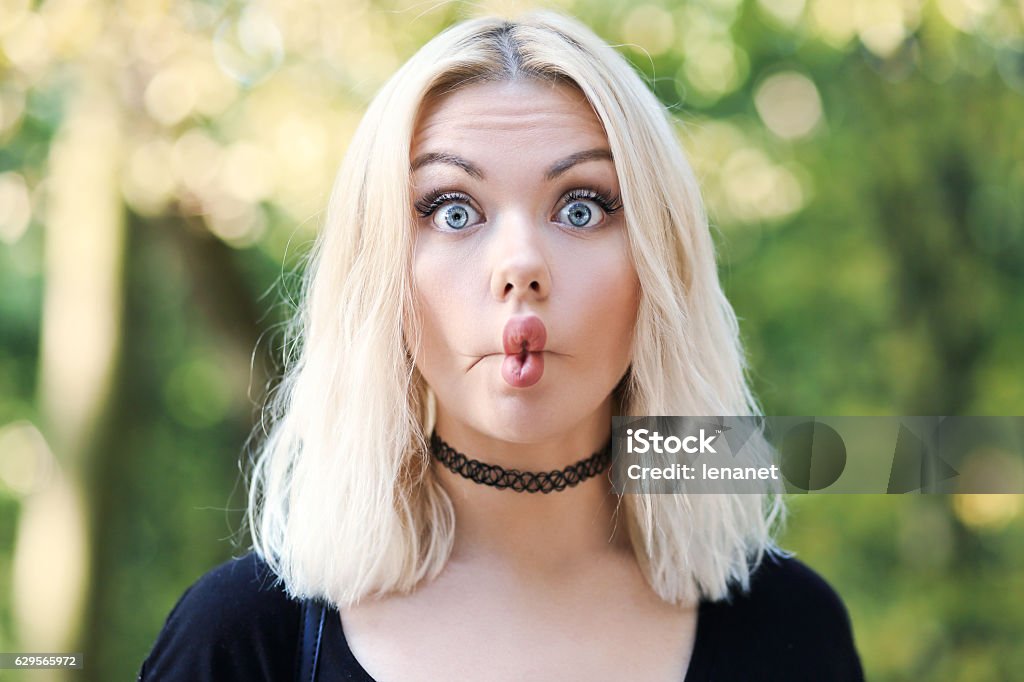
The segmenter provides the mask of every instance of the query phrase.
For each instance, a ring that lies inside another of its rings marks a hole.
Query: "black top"
[[[734,592],[729,601],[700,602],[695,643],[685,682],[712,680],[808,680],[851,681],[864,680],[847,610],[833,589],[818,575],[797,559],[768,555],[752,576],[749,594]],[[216,567],[189,587],[174,607],[140,671],[138,681],[223,682],[269,680],[290,682],[298,678],[303,650],[299,641],[306,623],[317,621],[311,615],[318,604],[290,599],[263,561],[251,553]],[[375,682],[349,650],[337,609],[327,609],[317,638],[320,644],[316,681]]]

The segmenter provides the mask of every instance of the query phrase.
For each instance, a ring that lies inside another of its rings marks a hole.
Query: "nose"
[[[551,276],[548,257],[542,231],[526,216],[506,215],[492,229],[493,239],[490,256],[494,264],[491,275],[491,292],[495,299],[502,302],[512,299],[531,301],[541,301],[549,297],[551,286]]]

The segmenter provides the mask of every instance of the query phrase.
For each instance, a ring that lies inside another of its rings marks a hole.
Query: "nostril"
[[[524,293],[527,288],[530,290],[537,294],[541,293],[541,286],[538,280],[531,280],[528,287],[525,287],[521,284],[518,285],[519,291]],[[517,289],[517,284],[510,281],[504,285],[503,296],[508,296]]]

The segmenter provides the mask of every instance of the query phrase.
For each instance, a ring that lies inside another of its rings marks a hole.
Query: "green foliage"
[[[82,468],[93,522],[93,578],[82,644],[91,660],[86,679],[131,679],[176,599],[200,574],[234,553],[245,497],[238,466],[271,367],[280,356],[280,326],[291,311],[299,259],[319,225],[336,164],[369,96],[399,64],[438,30],[475,10],[471,3],[446,3],[433,10],[378,1],[361,10],[298,4],[294,11],[249,15],[219,3],[182,2],[169,11],[90,6],[75,37],[58,32],[64,10],[49,3],[0,22],[0,248],[0,427],[26,418],[48,433],[38,395],[47,215],[67,187],[54,186],[50,172],[86,84],[108,83],[101,97],[120,117],[120,149],[91,149],[80,169],[85,178],[94,159],[116,153],[121,170],[116,199],[126,215],[121,326],[114,385]],[[1024,397],[1020,351],[1024,341],[1024,61],[1021,7],[1010,3],[855,3],[716,0],[645,5],[581,0],[569,8],[627,56],[674,115],[706,194],[726,291],[740,318],[756,390],[769,414],[1022,414]],[[783,542],[839,589],[849,608],[869,679],[1011,680],[1024,666],[1024,593],[1016,585],[1024,557],[1021,497],[986,502],[957,497],[796,496]],[[0,650],[17,650],[11,573],[20,501],[27,493],[11,483],[0,451]],[[41,22],[56,36],[45,51],[17,47]],[[236,44],[217,43],[249,30],[250,62]],[[118,45],[123,59],[98,59],[97,44]]]

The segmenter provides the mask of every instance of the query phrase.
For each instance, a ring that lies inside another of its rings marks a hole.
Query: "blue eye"
[[[461,230],[476,223],[479,217],[476,211],[467,203],[461,202],[457,203],[452,203],[442,207],[434,213],[433,221],[436,226],[443,229]]]
[[[618,197],[609,198],[610,193],[601,192],[590,189],[581,188],[570,191],[561,198],[563,204],[556,216],[556,221],[574,229],[592,229],[600,227],[605,221],[606,217],[617,212],[623,207]]]
[[[587,227],[595,215],[600,213],[601,209],[591,202],[578,200],[572,202],[561,210],[559,215],[567,222],[574,227],[579,228]]]
[[[431,221],[436,228],[442,231],[461,231],[474,226],[482,221],[482,216],[473,206],[469,197],[461,192],[451,192],[437,190],[428,194],[415,204],[415,208],[421,217],[425,218],[430,217]]]

